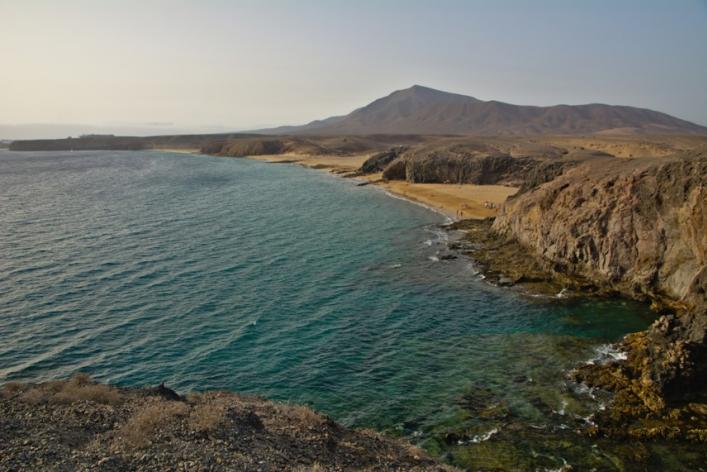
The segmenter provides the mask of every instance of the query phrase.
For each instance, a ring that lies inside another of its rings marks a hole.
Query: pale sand
[[[453,219],[465,218],[480,219],[496,215],[499,207],[508,197],[516,193],[519,188],[499,185],[447,184],[433,184],[411,183],[404,181],[387,181],[381,180],[381,174],[372,174],[363,177],[375,185],[385,189],[391,193],[413,201],[427,205],[436,209]],[[495,208],[487,208],[485,202],[494,204]]]
[[[317,169],[329,170],[336,173],[351,172],[356,171],[370,156],[370,154],[347,156],[325,155],[283,154],[279,155],[248,156],[249,159],[275,163],[293,163],[312,168]]]

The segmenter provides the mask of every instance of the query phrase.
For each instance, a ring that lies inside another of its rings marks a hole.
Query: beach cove
[[[269,399],[308,404],[349,426],[371,427],[408,438],[449,463],[471,467],[503,467],[521,460],[534,467],[559,468],[565,463],[605,465],[625,460],[620,445],[591,441],[576,432],[606,400],[567,381],[564,374],[578,364],[619,355],[605,348],[624,334],[645,328],[655,316],[643,305],[625,300],[535,299],[486,283],[468,258],[441,259],[449,250],[441,216],[347,180],[293,166],[266,164],[248,160],[141,151],[124,153],[111,152],[3,154],[4,240],[10,243],[2,261],[2,333],[11,333],[0,353],[2,381],[61,379],[80,369],[100,380],[126,386],[165,383],[180,391],[222,389],[263,395]],[[55,204],[70,209],[62,215],[54,211]],[[48,232],[47,222],[63,230]],[[654,453],[667,455],[660,443]],[[42,333],[67,333],[61,337]]]

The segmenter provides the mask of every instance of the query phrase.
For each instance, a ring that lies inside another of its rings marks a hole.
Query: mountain
[[[267,134],[427,134],[505,135],[587,134],[596,133],[618,134],[669,133],[698,134],[707,133],[707,128],[660,112],[627,106],[615,106],[602,104],[541,106],[523,106],[494,101],[484,101],[468,96],[445,92],[426,87],[416,85],[407,89],[396,91],[348,114],[315,121],[301,126],[288,126],[256,131]]]

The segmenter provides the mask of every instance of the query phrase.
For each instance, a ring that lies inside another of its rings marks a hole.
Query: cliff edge
[[[197,393],[183,397],[163,386],[152,388],[119,388],[94,382],[85,375],[79,374],[69,380],[34,384],[7,383],[0,390],[0,470],[92,470],[115,471],[129,470],[158,471],[171,470],[208,471],[342,471],[347,470],[394,471],[450,471],[455,469],[440,465],[422,451],[406,443],[366,430],[348,429],[306,407],[273,403],[259,398],[224,392]]]
[[[513,197],[505,205],[491,227],[492,233],[501,240],[514,242],[527,249],[554,273],[587,281],[601,290],[652,302],[662,316],[646,331],[627,336],[620,345],[627,359],[603,365],[586,365],[572,374],[578,381],[617,392],[612,408],[598,415],[597,433],[645,438],[664,437],[707,441],[707,426],[692,422],[696,412],[707,411],[707,315],[705,298],[707,291],[707,155],[694,153],[667,158],[625,159],[606,158],[587,161],[568,170],[555,179]]]
[[[667,159],[594,159],[567,171],[562,175],[507,202],[494,222],[492,230],[498,234],[515,239],[541,257],[554,263],[559,270],[585,277],[634,298],[644,299],[649,298],[679,301],[689,307],[704,304],[707,257],[707,157],[686,157]]]

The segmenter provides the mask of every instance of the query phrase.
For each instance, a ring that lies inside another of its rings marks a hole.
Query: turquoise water
[[[468,259],[437,261],[449,236],[437,226],[445,220],[432,211],[388,196],[374,187],[357,187],[353,181],[297,167],[244,160],[154,152],[0,153],[0,381],[59,379],[79,370],[121,385],[165,384],[178,390],[230,389],[310,405],[346,424],[383,429],[407,437],[454,463],[487,467],[495,465],[482,448],[508,448],[501,456],[517,461],[514,454],[537,454],[532,467],[557,467],[569,458],[605,464],[607,452],[577,438],[556,440],[580,426],[601,401],[564,380],[566,370],[597,355],[605,344],[646,326],[654,318],[645,306],[625,301],[536,299],[484,283]]]

